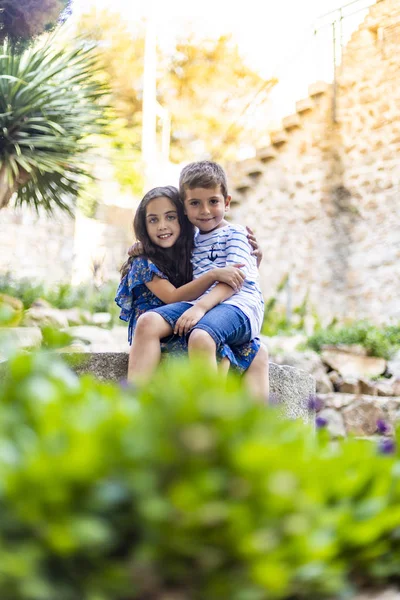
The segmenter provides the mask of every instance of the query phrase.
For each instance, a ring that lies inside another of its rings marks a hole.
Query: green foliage
[[[330,327],[318,331],[308,339],[308,346],[320,353],[323,345],[352,344],[359,344],[366,348],[369,355],[389,359],[397,349],[400,349],[400,325],[391,325],[378,327],[366,321],[358,321],[345,326],[341,326],[335,323]]]
[[[316,328],[319,327],[319,319],[314,308],[310,305],[308,292],[304,297],[302,302],[293,308],[291,317],[288,315],[287,308],[283,306],[282,302],[278,302],[280,296],[285,290],[289,284],[289,275],[285,274],[282,278],[277,287],[275,294],[268,299],[265,304],[264,318],[262,328],[262,334],[271,337],[278,335],[288,335],[300,332],[304,332],[306,315],[310,313],[313,318]]]
[[[53,306],[57,308],[64,309],[75,307],[84,309],[92,313],[97,312],[110,312],[116,320],[118,309],[114,301],[117,282],[113,281],[109,281],[99,286],[95,286],[91,284],[82,284],[75,286],[68,283],[61,283],[50,287],[42,283],[38,283],[32,284],[31,278],[14,279],[9,272],[4,275],[0,275],[0,293],[6,294],[15,297],[22,301],[25,309],[29,309],[33,302],[39,298],[46,300]]]
[[[37,208],[42,207],[51,212],[55,206],[70,212],[72,203],[91,175],[85,164],[85,155],[90,147],[89,136],[104,130],[103,109],[100,101],[105,92],[105,86],[95,78],[99,68],[91,47],[80,43],[68,48],[60,48],[51,37],[46,43],[21,53],[15,52],[9,44],[4,43],[1,56],[0,89],[0,129],[2,133],[2,143],[0,147],[0,208],[7,205],[13,193],[17,193],[17,204],[29,204]]]
[[[64,15],[66,15],[70,4],[70,0],[17,0],[0,0],[0,41],[7,37],[13,46],[25,45],[37,36],[46,31],[50,31],[56,26],[57,22]]]
[[[10,357],[8,374],[3,383],[0,407],[0,597],[15,600],[140,600],[147,598],[178,597],[187,600],[319,600],[348,595],[356,586],[398,579],[400,552],[400,454],[381,456],[373,443],[351,439],[331,445],[323,431],[316,436],[302,422],[287,422],[271,409],[253,404],[236,380],[220,381],[202,364],[169,363],[146,388],[135,389],[97,382],[86,376],[78,379],[54,355],[41,354]]]

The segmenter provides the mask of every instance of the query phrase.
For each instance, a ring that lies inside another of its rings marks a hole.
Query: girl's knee
[[[135,337],[144,336],[148,337],[148,336],[153,334],[157,334],[161,327],[165,325],[164,319],[158,313],[152,312],[148,312],[141,315],[138,320],[135,329]]]

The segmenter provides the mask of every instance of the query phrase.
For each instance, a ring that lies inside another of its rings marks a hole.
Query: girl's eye
[[[148,222],[150,223],[154,223],[158,220],[155,218],[150,218]]]
[[[172,221],[176,219],[176,216],[172,215],[170,215],[166,218],[171,221],[172,219]]]

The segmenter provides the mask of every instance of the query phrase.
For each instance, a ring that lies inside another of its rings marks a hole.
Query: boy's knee
[[[148,336],[153,334],[157,334],[159,330],[165,323],[164,319],[157,313],[152,312],[148,312],[141,315],[138,320],[135,329],[135,336]]]
[[[193,350],[204,351],[215,351],[216,347],[215,341],[213,339],[207,332],[201,329],[194,329],[191,333],[188,340],[189,349]]]

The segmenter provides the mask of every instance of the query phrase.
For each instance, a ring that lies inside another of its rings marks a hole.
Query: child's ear
[[[225,211],[228,212],[230,208],[231,198],[231,197],[229,194],[225,199]]]

